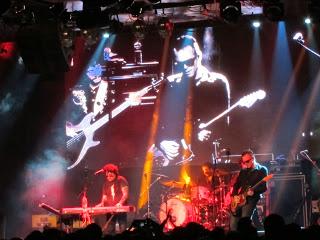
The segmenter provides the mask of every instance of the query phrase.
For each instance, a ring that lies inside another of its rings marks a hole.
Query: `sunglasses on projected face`
[[[192,58],[190,59],[189,59],[185,61],[180,62],[176,62],[176,65],[179,67],[183,67],[185,66],[190,67],[194,65],[195,59],[196,58]]]

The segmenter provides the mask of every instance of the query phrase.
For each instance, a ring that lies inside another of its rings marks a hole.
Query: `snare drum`
[[[165,226],[166,230],[171,230],[176,227],[179,226],[184,226],[195,219],[193,209],[191,203],[175,198],[172,198],[168,200],[168,201],[161,204],[159,214],[159,218],[160,222],[162,222],[166,219],[169,212],[170,212],[171,216],[168,220]]]

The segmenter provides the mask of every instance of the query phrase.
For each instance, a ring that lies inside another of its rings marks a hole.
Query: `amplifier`
[[[286,223],[296,223],[303,227],[308,227],[308,218],[306,188],[305,175],[301,174],[274,174],[273,178],[268,182],[268,192],[267,209],[268,207],[267,216],[271,213],[276,213],[284,217]]]
[[[42,228],[47,226],[48,227],[57,227],[57,223],[58,221],[57,216],[53,215],[46,215],[42,214],[44,215],[32,215],[32,228]]]
[[[275,174],[301,174],[301,166],[299,165],[271,165],[269,168],[270,172],[274,173]]]

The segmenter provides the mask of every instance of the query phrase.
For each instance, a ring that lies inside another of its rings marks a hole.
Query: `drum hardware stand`
[[[212,154],[212,158],[213,164],[218,164],[216,163],[221,161],[220,152],[219,154],[220,141],[223,139],[221,138],[215,140],[211,143],[214,145],[214,153]]]
[[[230,160],[229,155],[230,157],[230,151],[229,149],[225,149],[219,150],[220,146],[220,142],[223,138],[220,138],[213,141],[214,149],[214,153],[212,154],[213,166],[214,167],[213,172],[214,172],[213,177],[213,190],[214,188],[213,195],[213,207],[212,211],[213,211],[211,218],[213,219],[207,219],[212,222],[213,227],[216,227],[219,222],[223,221],[222,212],[222,192],[221,192],[223,189],[223,197],[224,195],[224,189],[220,188],[223,183],[224,185],[224,181],[220,179],[222,178],[221,177],[217,175],[217,164],[222,161],[221,156],[221,152],[226,151],[226,153],[228,157],[227,162],[231,161]],[[220,190],[219,191],[218,207],[217,205],[215,201],[216,201],[216,197],[217,195],[216,190]],[[217,216],[212,216],[215,215]]]

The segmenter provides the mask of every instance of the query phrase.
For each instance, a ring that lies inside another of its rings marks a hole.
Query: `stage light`
[[[284,6],[282,2],[279,1],[281,0],[265,0],[263,4],[263,15],[268,19],[271,21],[278,21],[283,20],[284,16]]]
[[[144,38],[146,30],[146,24],[143,19],[139,18],[132,24],[132,30],[134,35],[137,40],[140,40]]]
[[[108,32],[104,32],[106,33],[103,33],[103,38],[107,38],[106,39],[110,37],[110,34]]]
[[[306,24],[310,24],[311,22],[311,18],[308,17],[304,19],[304,21]]]
[[[157,25],[158,31],[161,37],[166,38],[166,37],[171,35],[173,30],[174,24],[172,22],[168,17],[161,17],[159,20]]]
[[[242,14],[241,9],[241,5],[240,1],[234,0],[221,0],[220,5],[220,15],[222,18],[228,22],[232,23],[236,23],[241,15]]]
[[[261,25],[260,21],[255,20],[255,21],[252,22],[252,26],[255,28],[259,28]]]

